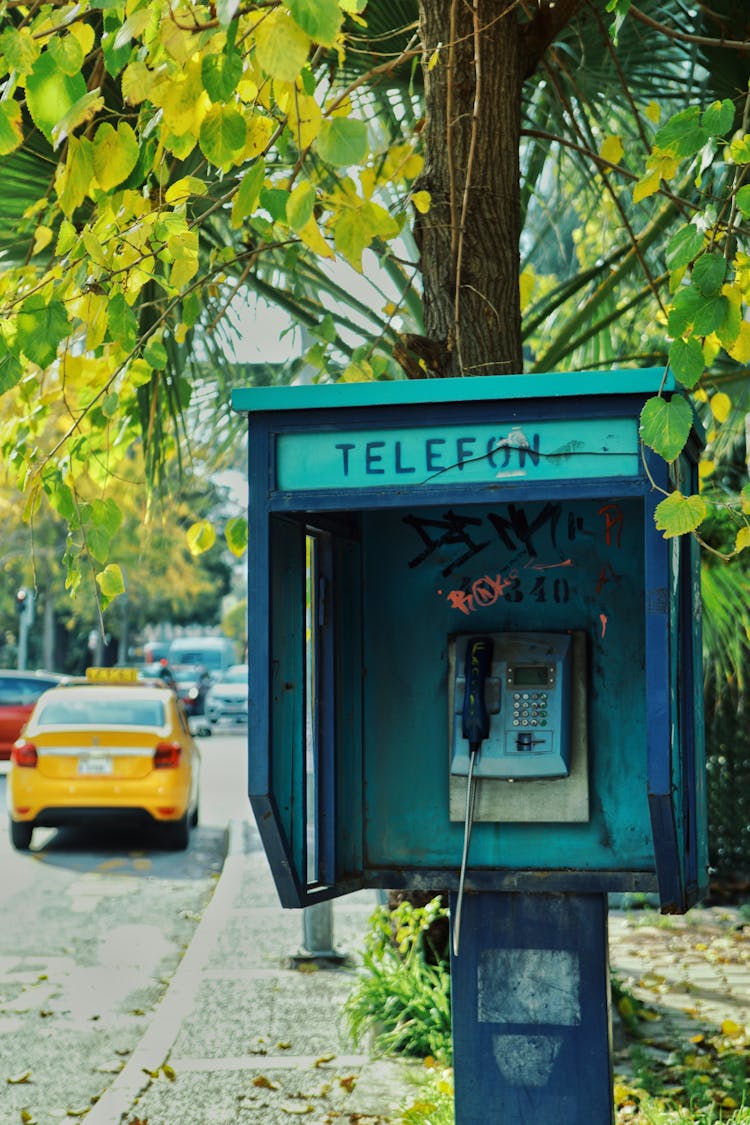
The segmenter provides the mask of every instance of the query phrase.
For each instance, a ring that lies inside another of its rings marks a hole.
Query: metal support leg
[[[556,1125],[583,1122],[599,1125],[612,1125],[613,1115],[606,895],[485,893],[464,895],[460,956],[452,960],[452,999],[455,1084],[455,1125]],[[456,896],[450,896],[453,915]]]

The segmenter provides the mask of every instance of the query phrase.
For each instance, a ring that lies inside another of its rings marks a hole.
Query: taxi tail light
[[[38,765],[38,756],[36,748],[34,744],[25,740],[19,740],[14,745],[11,752],[11,760],[17,767],[34,768]]]
[[[181,752],[181,747],[179,742],[173,741],[165,741],[157,744],[154,754],[154,768],[159,769],[178,768]]]

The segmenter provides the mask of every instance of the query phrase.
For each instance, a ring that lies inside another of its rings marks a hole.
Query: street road
[[[149,1015],[162,996],[207,903],[223,860],[226,826],[230,818],[249,819],[246,796],[246,731],[198,739],[202,754],[200,823],[185,853],[162,851],[158,841],[122,831],[115,834],[99,829],[36,830],[30,854],[16,853],[9,843],[5,810],[5,775],[0,780],[0,1120],[72,1125],[114,1078],[148,1026]]]

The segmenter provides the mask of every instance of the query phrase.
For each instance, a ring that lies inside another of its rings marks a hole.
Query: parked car
[[[213,683],[207,694],[205,702],[205,717],[211,727],[226,722],[234,724],[246,724],[248,719],[248,664],[238,664],[232,666]]]
[[[159,681],[146,684],[124,668],[86,670],[89,682],[66,682],[45,692],[38,700],[22,734],[13,747],[7,787],[11,842],[19,851],[29,849],[35,826],[54,827],[100,821],[108,824],[117,819],[159,826],[166,846],[181,850],[188,846],[190,828],[198,822],[200,756],[182,708],[173,691]]]
[[[214,679],[236,662],[235,645],[225,636],[195,636],[177,638],[171,642],[168,657],[170,665],[201,665]]]
[[[35,703],[41,694],[49,688],[56,686],[63,677],[54,673],[26,671],[0,670],[0,760],[9,760],[13,744],[19,736],[24,724],[28,719]]]

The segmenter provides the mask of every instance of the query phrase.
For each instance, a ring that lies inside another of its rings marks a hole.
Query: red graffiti
[[[505,579],[499,573],[493,578],[488,574],[473,581],[469,590],[457,589],[449,591],[446,596],[451,608],[457,609],[465,615],[469,615],[477,610],[494,604],[503,596],[506,589],[513,584],[517,576],[514,571]]]
[[[615,503],[610,503],[601,507],[598,512],[599,515],[603,515],[605,520],[605,538],[607,546],[612,546],[612,539],[613,531],[617,530],[615,544],[619,549],[621,542],[621,536],[624,519],[623,514],[619,506]]]

